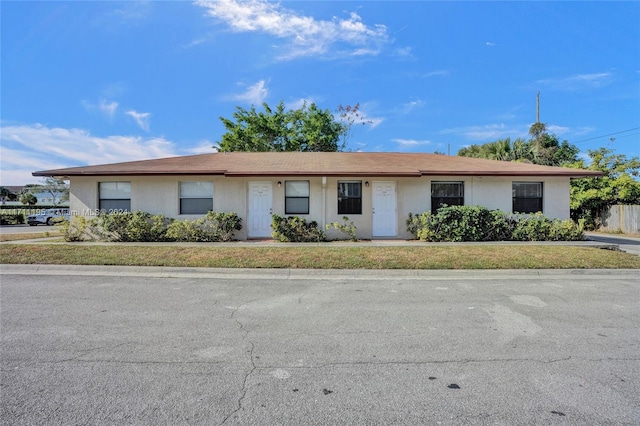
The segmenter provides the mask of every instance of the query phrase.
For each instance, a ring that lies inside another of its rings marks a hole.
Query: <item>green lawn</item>
[[[29,264],[121,265],[191,267],[244,268],[306,268],[329,269],[565,269],[640,268],[640,257],[621,252],[592,248],[569,246],[541,246],[493,245],[481,246],[457,245],[434,247],[354,247],[347,246],[273,247],[151,246],[111,245],[87,245],[1,244],[0,249],[0,263]]]

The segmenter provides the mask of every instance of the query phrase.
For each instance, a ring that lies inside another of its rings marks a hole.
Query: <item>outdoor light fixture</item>
[[[367,187],[369,187],[369,183],[367,180],[365,183],[366,188]]]
[[[281,187],[282,183],[283,182],[279,181],[277,183],[278,187]]]

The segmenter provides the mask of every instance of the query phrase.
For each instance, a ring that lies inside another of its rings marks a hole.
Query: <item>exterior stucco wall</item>
[[[550,218],[569,219],[569,179],[560,177],[534,178],[508,177],[473,177],[447,176],[412,178],[399,178],[309,177],[304,176],[259,178],[208,176],[159,176],[143,177],[134,176],[130,177],[71,177],[70,206],[73,215],[91,216],[95,214],[99,204],[98,183],[110,181],[131,181],[131,208],[178,219],[195,219],[202,215],[179,215],[179,181],[212,181],[214,186],[213,211],[236,212],[247,224],[248,198],[248,184],[255,181],[271,182],[273,190],[273,213],[285,216],[285,181],[307,180],[310,184],[310,209],[308,215],[298,215],[309,221],[317,221],[320,227],[332,222],[343,222],[343,215],[338,213],[338,181],[362,181],[362,215],[347,215],[357,228],[357,238],[368,239],[372,237],[373,218],[372,213],[373,182],[394,182],[396,189],[396,212],[397,238],[410,238],[405,223],[409,213],[419,213],[431,210],[431,181],[463,181],[465,205],[481,205],[491,209],[499,209],[510,213],[512,206],[512,182],[517,181],[543,182],[543,213]],[[328,230],[328,238],[345,238],[345,235],[336,230]],[[235,235],[240,239],[247,239],[246,226]]]

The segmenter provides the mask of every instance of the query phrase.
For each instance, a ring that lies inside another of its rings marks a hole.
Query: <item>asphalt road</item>
[[[594,424],[625,425],[640,424],[640,278],[635,271],[582,271],[424,272],[421,277],[410,273],[285,271],[205,272],[120,269],[78,268],[66,276],[60,267],[48,276],[42,267],[32,276],[19,267],[3,266],[1,277],[2,375],[1,416],[3,424],[79,424],[330,425],[363,424]]]
[[[61,228],[54,226],[49,226],[45,224],[35,225],[37,226],[30,226],[26,224],[22,224],[20,225],[6,225],[0,226],[0,234],[10,235],[11,234],[36,233],[40,233],[57,231]]]

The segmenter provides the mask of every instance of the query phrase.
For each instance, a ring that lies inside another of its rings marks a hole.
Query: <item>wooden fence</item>
[[[631,234],[640,234],[640,205],[615,205],[606,210],[603,211],[600,216],[601,225],[600,229],[609,232],[621,232]]]

